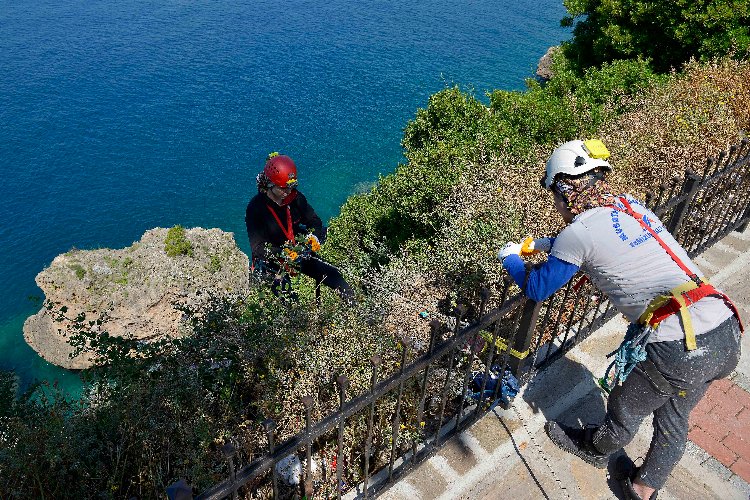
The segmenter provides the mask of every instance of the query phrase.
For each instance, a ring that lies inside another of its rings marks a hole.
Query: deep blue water
[[[325,221],[335,215],[347,196],[372,184],[380,173],[389,173],[402,160],[400,142],[403,127],[431,94],[452,83],[473,89],[479,97],[488,89],[522,89],[544,51],[570,35],[558,25],[565,12],[561,0],[366,1],[306,0],[237,2],[188,0],[138,1],[134,0],[0,0],[0,204],[3,222],[0,228],[0,368],[17,370],[25,384],[35,378],[60,379],[63,385],[76,386],[76,377],[43,361],[22,341],[23,320],[40,306],[28,297],[41,296],[33,277],[58,254],[73,248],[124,247],[137,240],[146,229],[173,225],[215,227],[234,232],[242,250],[248,251],[243,222],[245,204],[255,189],[253,179],[271,150],[290,154],[299,165],[301,187]]]

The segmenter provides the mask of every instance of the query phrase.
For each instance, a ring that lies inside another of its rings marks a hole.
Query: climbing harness
[[[607,206],[632,217],[661,245],[670,257],[691,280],[673,289],[667,294],[657,296],[649,305],[639,319],[639,323],[649,326],[655,329],[661,321],[676,313],[680,313],[685,333],[686,350],[696,350],[696,339],[688,307],[704,297],[711,296],[722,298],[727,306],[733,313],[740,324],[740,330],[744,331],[737,309],[730,299],[724,294],[718,291],[703,278],[692,272],[644,219],[643,215],[634,211],[632,207],[625,197],[621,196],[619,200],[626,209],[613,205]]]
[[[619,200],[625,208],[614,205],[607,206],[632,217],[653,237],[687,276],[690,280],[670,290],[668,294],[661,294],[654,298],[637,321],[629,326],[624,339],[618,349],[609,354],[607,358],[615,356],[614,360],[608,367],[604,376],[598,380],[599,386],[607,393],[626,379],[638,363],[647,361],[646,345],[650,335],[664,319],[676,313],[680,314],[685,334],[686,350],[693,350],[697,347],[696,338],[688,308],[692,304],[707,296],[721,297],[739,321],[739,315],[734,305],[726,295],[718,291],[703,278],[691,271],[644,219],[643,214],[635,212],[626,198],[622,195]],[[613,375],[609,373],[614,369]]]
[[[279,270],[278,273],[260,259],[254,261],[250,272],[254,272],[257,266],[258,271],[261,276],[268,273],[272,273],[277,274],[272,285],[271,290],[275,296],[283,299],[290,298],[296,301],[298,297],[292,288],[291,277],[296,276],[297,272],[290,265],[283,256],[278,259]],[[290,207],[286,205],[286,227],[282,222],[275,210],[268,203],[266,206],[286,238],[285,244],[297,242],[294,232],[294,225]],[[310,243],[311,233],[306,240],[306,244],[302,250],[292,252],[292,251],[285,247],[282,251],[295,262],[302,260],[307,260],[311,258],[313,254],[312,244]],[[307,226],[303,224],[299,224],[299,228],[303,231],[307,230]]]
[[[280,218],[276,212],[271,206],[267,204],[266,207],[270,211],[287,240],[291,242],[295,242],[295,237],[293,228],[293,224],[290,207],[287,205],[285,206],[286,210],[286,218],[287,226],[285,227],[282,223]]]

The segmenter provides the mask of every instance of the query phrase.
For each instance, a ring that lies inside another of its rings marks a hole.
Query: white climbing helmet
[[[544,188],[550,190],[557,175],[564,174],[574,177],[599,168],[609,171],[613,170],[607,160],[610,154],[606,147],[600,140],[593,139],[584,141],[580,140],[569,141],[557,147],[552,154],[546,164],[546,171],[541,183]]]

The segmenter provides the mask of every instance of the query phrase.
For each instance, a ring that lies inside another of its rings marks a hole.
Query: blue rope
[[[616,355],[614,360],[608,367],[603,378],[599,379],[599,384],[604,391],[608,393],[619,384],[623,383],[638,363],[646,360],[647,356],[646,349],[646,345],[652,329],[631,322],[626,333],[625,338],[617,350],[607,355],[607,358]],[[614,374],[610,382],[610,373],[614,367]]]

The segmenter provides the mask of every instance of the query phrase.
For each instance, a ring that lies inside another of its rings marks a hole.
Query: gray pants
[[[657,369],[657,373],[640,364],[634,369],[623,384],[611,390],[605,421],[594,434],[593,443],[601,453],[612,454],[631,441],[644,418],[653,413],[654,432],[649,450],[638,475],[643,483],[655,489],[661,488],[674,467],[683,455],[687,439],[689,414],[703,396],[711,382],[728,376],[736,366],[740,358],[739,327],[736,318],[732,317],[716,328],[697,337],[697,350],[687,351],[682,340],[653,343],[648,344],[646,348],[649,359]]]

